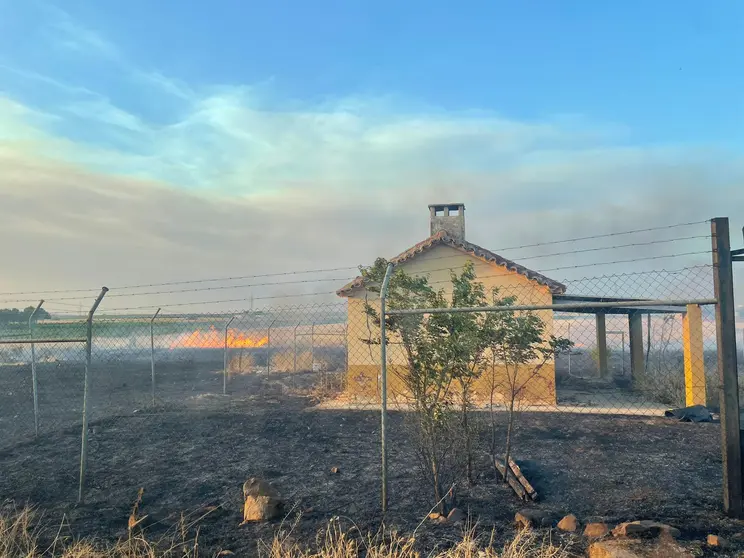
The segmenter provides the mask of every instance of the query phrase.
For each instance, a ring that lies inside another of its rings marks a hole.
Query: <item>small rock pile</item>
[[[694,554],[680,545],[676,539],[681,536],[680,530],[670,525],[648,520],[623,522],[612,529],[608,524],[600,522],[591,522],[584,525],[583,536],[591,542],[588,551],[589,558],[693,558]],[[551,528],[555,526],[560,531],[567,533],[580,533],[580,523],[574,514],[567,515],[555,524],[548,513],[534,509],[525,509],[515,514],[515,524],[521,529]],[[728,541],[717,535],[708,535],[706,543],[708,548],[718,550],[726,549],[729,545]]]

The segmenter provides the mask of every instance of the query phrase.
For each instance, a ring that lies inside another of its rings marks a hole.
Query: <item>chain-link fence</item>
[[[115,517],[124,517],[139,488],[145,488],[162,514],[209,504],[239,509],[239,486],[251,475],[273,480],[301,509],[354,515],[379,506],[382,375],[379,298],[373,288],[350,294],[341,303],[180,315],[157,309],[148,314],[93,317],[86,432],[81,432],[86,354],[86,320],[52,316],[26,324],[19,322],[0,332],[0,422],[4,496],[72,503],[78,494],[81,440],[86,439],[85,502]],[[403,291],[389,301],[387,373],[390,509],[402,513],[413,500],[418,514],[429,502],[426,470],[440,470],[436,497],[477,501],[498,490],[492,462],[514,458],[548,503],[573,506],[571,511],[616,514],[662,505],[668,514],[680,513],[692,498],[714,507],[720,499],[720,440],[717,424],[682,424],[665,412],[698,403],[717,413],[716,334],[710,265],[675,270],[623,274],[569,281],[559,290],[530,281],[504,281],[509,273],[477,274],[469,284],[484,284],[482,303],[504,307],[497,312],[399,314],[412,306],[393,302],[435,300],[445,309],[452,304],[452,279],[442,279],[425,299]]]

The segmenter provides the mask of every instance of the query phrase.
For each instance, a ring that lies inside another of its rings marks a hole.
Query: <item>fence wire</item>
[[[379,327],[369,309],[380,303],[374,295],[356,293],[334,304],[273,307],[232,312],[181,314],[167,312],[94,318],[91,362],[87,500],[105,504],[115,497],[126,501],[142,484],[203,495],[217,501],[232,497],[226,486],[238,485],[250,474],[284,477],[287,469],[303,469],[308,490],[303,499],[322,498],[327,472],[353,453],[358,461],[357,476],[339,495],[337,508],[353,514],[359,490],[375,493],[379,484],[379,411],[381,399]],[[578,415],[663,417],[665,411],[695,401],[717,411],[719,391],[716,370],[716,332],[712,306],[692,316],[680,308],[639,310],[630,315],[603,311],[607,350],[599,350],[597,314],[544,310],[534,312],[545,326],[540,343],[553,336],[571,341],[571,348],[547,359],[535,370],[534,358],[510,371],[497,354],[488,354],[476,367],[467,406],[475,411],[508,410],[510,380],[520,386],[514,401],[520,412],[551,414],[567,428]],[[74,499],[77,474],[85,356],[85,343],[54,343],[58,340],[85,338],[85,321],[55,314],[35,322],[31,330],[22,322],[5,325],[0,340],[45,339],[34,346],[38,411],[35,423],[31,344],[0,344],[0,444],[20,456],[26,443],[59,448],[56,480],[65,483],[64,497]],[[568,296],[672,300],[712,298],[711,267],[699,266],[675,270],[610,275],[565,282]],[[412,404],[405,343],[393,335],[388,351],[390,409],[410,412]],[[554,301],[547,289],[528,282],[504,281],[505,273],[476,278],[519,304],[534,305]],[[402,495],[415,459],[411,454],[415,443],[405,438],[403,424],[397,424],[391,445],[395,484]],[[30,496],[28,490],[12,484],[23,479],[10,475],[0,484],[7,495]],[[492,452],[495,437],[481,433],[477,441],[484,453]],[[448,405],[463,404],[453,383]],[[463,332],[451,331],[445,337],[455,337]],[[446,279],[436,285],[447,290]]]

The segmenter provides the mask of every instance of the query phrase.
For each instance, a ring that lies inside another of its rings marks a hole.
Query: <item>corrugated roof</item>
[[[531,270],[501,256],[472,243],[452,237],[445,231],[441,231],[411,247],[389,261],[395,264],[401,264],[438,245],[446,245],[472,255],[484,261],[495,264],[517,273],[537,283],[548,287],[553,294],[563,294],[566,290],[566,286],[539,273]],[[346,296],[354,290],[364,286],[363,277],[359,276],[338,290],[337,295]]]

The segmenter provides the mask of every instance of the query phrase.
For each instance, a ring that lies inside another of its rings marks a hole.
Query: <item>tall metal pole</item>
[[[232,316],[228,321],[225,326],[224,331],[224,341],[223,364],[223,395],[226,395],[226,392],[228,380],[228,341],[229,327],[236,318],[236,316]]]
[[[38,436],[39,432],[38,420],[39,416],[38,405],[38,397],[37,378],[36,365],[35,344],[31,342],[31,360],[32,382],[33,405],[34,409],[34,418],[35,436]],[[43,298],[38,304],[29,317],[28,323],[29,329],[29,335],[33,340],[33,330],[32,326],[34,317],[40,309],[44,302]]]
[[[268,328],[267,337],[267,378],[270,374],[271,352],[271,330],[273,326],[278,319],[278,317],[271,322]]]
[[[387,267],[380,293],[380,308],[381,370],[381,463],[381,500],[383,513],[387,513],[388,501],[388,476],[387,471],[388,467],[387,458],[387,348],[386,325],[386,301],[389,285],[393,270],[393,265],[391,262]]]
[[[154,336],[154,322],[157,317],[161,311],[159,307],[152,317],[150,321],[150,329],[151,351],[151,392],[152,406],[155,406],[156,383],[155,374],[155,359]]]
[[[647,344],[645,362],[645,370],[648,371],[649,367],[651,347],[652,336],[651,319],[651,313],[647,313]]]
[[[570,346],[567,354],[568,358],[568,372],[569,378],[571,375],[571,353]],[[568,338],[570,341],[571,337],[571,323],[569,320],[568,327]]]
[[[716,308],[716,323],[718,347],[718,369],[720,384],[722,388],[720,395],[720,416],[722,440],[723,474],[723,501],[725,514],[735,517],[744,517],[744,486],[742,480],[742,456],[736,344],[735,315],[732,262],[728,218],[713,218],[711,224],[712,251],[714,276],[714,290],[717,301]]]
[[[314,320],[311,324],[311,371],[313,372],[315,371],[314,362],[315,364],[314,353],[314,348],[315,350],[314,341],[314,334],[315,322]]]
[[[349,359],[348,327],[348,314],[347,317],[347,321],[345,325],[344,334],[344,344],[345,358],[344,381],[344,388],[345,390],[348,386]]]
[[[86,327],[86,355],[84,379],[83,412],[80,468],[79,477],[79,484],[78,503],[82,503],[84,497],[85,477],[87,466],[88,418],[89,420],[89,403],[90,375],[92,355],[92,334],[93,316],[109,289],[107,287],[103,287],[88,313]]]
[[[293,372],[296,373],[297,371],[297,329],[302,322],[298,322],[293,329],[293,350],[294,354],[293,363]]]

